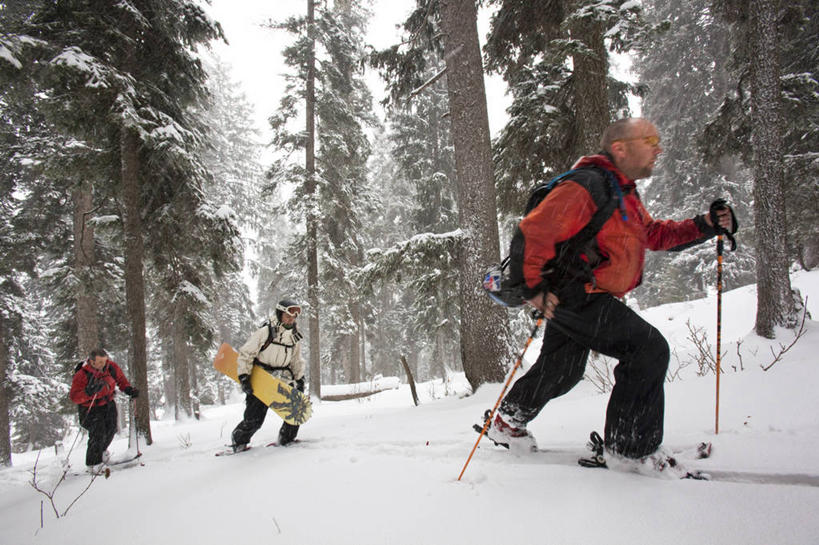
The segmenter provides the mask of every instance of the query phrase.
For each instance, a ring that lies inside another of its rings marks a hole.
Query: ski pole
[[[137,455],[137,457],[141,456],[141,453],[139,449],[138,439],[139,433],[138,429],[136,429],[136,417],[135,413],[136,409],[136,398],[131,398],[131,403],[130,410],[131,408],[130,420],[130,424],[134,434],[134,438]]]
[[[716,390],[715,413],[715,435],[719,433],[719,406],[720,386],[721,364],[721,318],[722,296],[722,272],[724,243],[721,232],[717,237],[717,320],[716,343]]]
[[[80,418],[78,415],[78,421],[80,427],[76,436],[75,437],[73,442],[66,455],[66,463],[68,463],[71,454],[77,442],[86,429],[83,426],[83,425],[87,419],[89,413],[94,404],[99,392],[95,392],[90,404],[88,412],[86,412],[85,418]]]
[[[535,315],[537,319],[536,323],[521,352],[494,406],[484,424],[479,436],[468,457],[457,480],[460,481],[478,446],[482,438],[486,432],[493,419],[495,412],[499,406],[517,370],[522,363],[523,358],[529,346],[533,340],[544,319],[543,314],[538,311]]]

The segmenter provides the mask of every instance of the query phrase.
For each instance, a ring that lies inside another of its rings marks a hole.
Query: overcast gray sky
[[[285,85],[282,75],[285,70],[280,53],[293,39],[288,33],[262,28],[261,24],[271,19],[279,21],[291,15],[300,14],[306,11],[306,1],[280,0],[212,0],[211,6],[205,8],[222,25],[230,45],[216,44],[213,49],[223,60],[232,66],[234,79],[242,85],[249,101],[255,105],[257,125],[266,135],[269,131],[266,120],[278,107]],[[415,4],[415,0],[372,0],[373,17],[369,24],[368,42],[377,48],[383,48],[398,42],[399,33],[395,26],[401,24]],[[505,85],[499,78],[487,78],[490,130],[494,136],[506,121],[505,109],[510,99],[504,95]],[[367,77],[375,100],[380,101],[384,95],[384,85],[374,72]],[[480,32],[482,39],[488,28],[488,15],[482,14]]]

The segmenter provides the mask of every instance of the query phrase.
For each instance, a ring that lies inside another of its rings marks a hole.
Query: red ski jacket
[[[604,155],[582,157],[573,168],[588,166],[598,166],[615,174],[623,194],[623,208],[615,211],[602,227],[595,239],[603,261],[592,271],[595,281],[586,283],[586,292],[606,292],[621,297],[639,285],[642,278],[646,250],[667,250],[706,237],[692,218],[682,221],[654,220],[645,209],[636,191],[635,182],[626,178]],[[569,178],[556,186],[539,205],[520,222],[520,229],[524,237],[523,274],[528,287],[535,290],[542,281],[541,272],[545,264],[555,256],[555,245],[570,238],[588,224],[597,208],[588,191]]]
[[[114,398],[116,386],[123,391],[131,385],[119,366],[113,361],[109,359],[100,371],[95,369],[88,359],[74,375],[69,395],[72,402],[87,408],[104,405],[110,402]],[[101,385],[100,389],[94,394],[89,395],[86,391],[88,384]]]

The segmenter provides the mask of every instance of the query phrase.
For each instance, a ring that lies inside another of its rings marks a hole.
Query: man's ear
[[[610,153],[612,157],[616,159],[620,159],[625,153],[625,142],[621,141],[616,141],[611,144],[610,149],[611,149]]]

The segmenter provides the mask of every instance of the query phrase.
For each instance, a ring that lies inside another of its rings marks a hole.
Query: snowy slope
[[[419,385],[422,404],[414,408],[407,385],[361,400],[317,404],[312,420],[302,428],[300,443],[289,448],[263,448],[276,437],[279,422],[273,414],[253,440],[254,449],[234,457],[213,457],[242,415],[242,403],[207,408],[201,421],[152,423],[155,444],[144,449],[144,465],[114,472],[109,480],[98,479],[63,518],[56,519],[47,500],[28,485],[36,453],[14,456],[14,467],[0,471],[0,545],[41,544],[270,544],[594,544],[819,544],[819,464],[819,401],[819,323],[808,322],[805,336],[769,372],[759,368],[773,360],[768,348],[786,340],[769,343],[752,335],[756,293],[749,287],[725,293],[723,325],[726,373],[721,380],[720,434],[714,435],[714,376],[697,377],[692,366],[681,371],[681,378],[666,385],[666,444],[673,447],[710,439],[714,444],[714,456],[696,465],[739,481],[668,481],[576,466],[573,462],[591,430],[601,430],[607,398],[586,382],[548,406],[530,426],[542,448],[554,452],[517,456],[482,442],[461,482],[456,479],[477,437],[469,427],[497,398],[502,385],[487,385],[471,397],[444,396],[442,383]],[[679,356],[689,351],[686,320],[708,330],[713,343],[715,300],[711,299],[650,309],[643,314],[666,334]],[[819,316],[819,272],[794,274],[794,284],[807,296],[814,317]],[[56,502],[62,511],[88,485],[88,477],[72,477],[58,488]],[[42,452],[37,474],[43,484],[56,477],[60,463],[53,453]],[[468,390],[461,375],[445,387],[460,395]],[[85,449],[81,443],[71,455],[72,466],[81,467]],[[738,339],[745,371],[734,372]],[[126,450],[125,438],[113,442],[114,453]],[[39,528],[42,499],[44,527]]]

